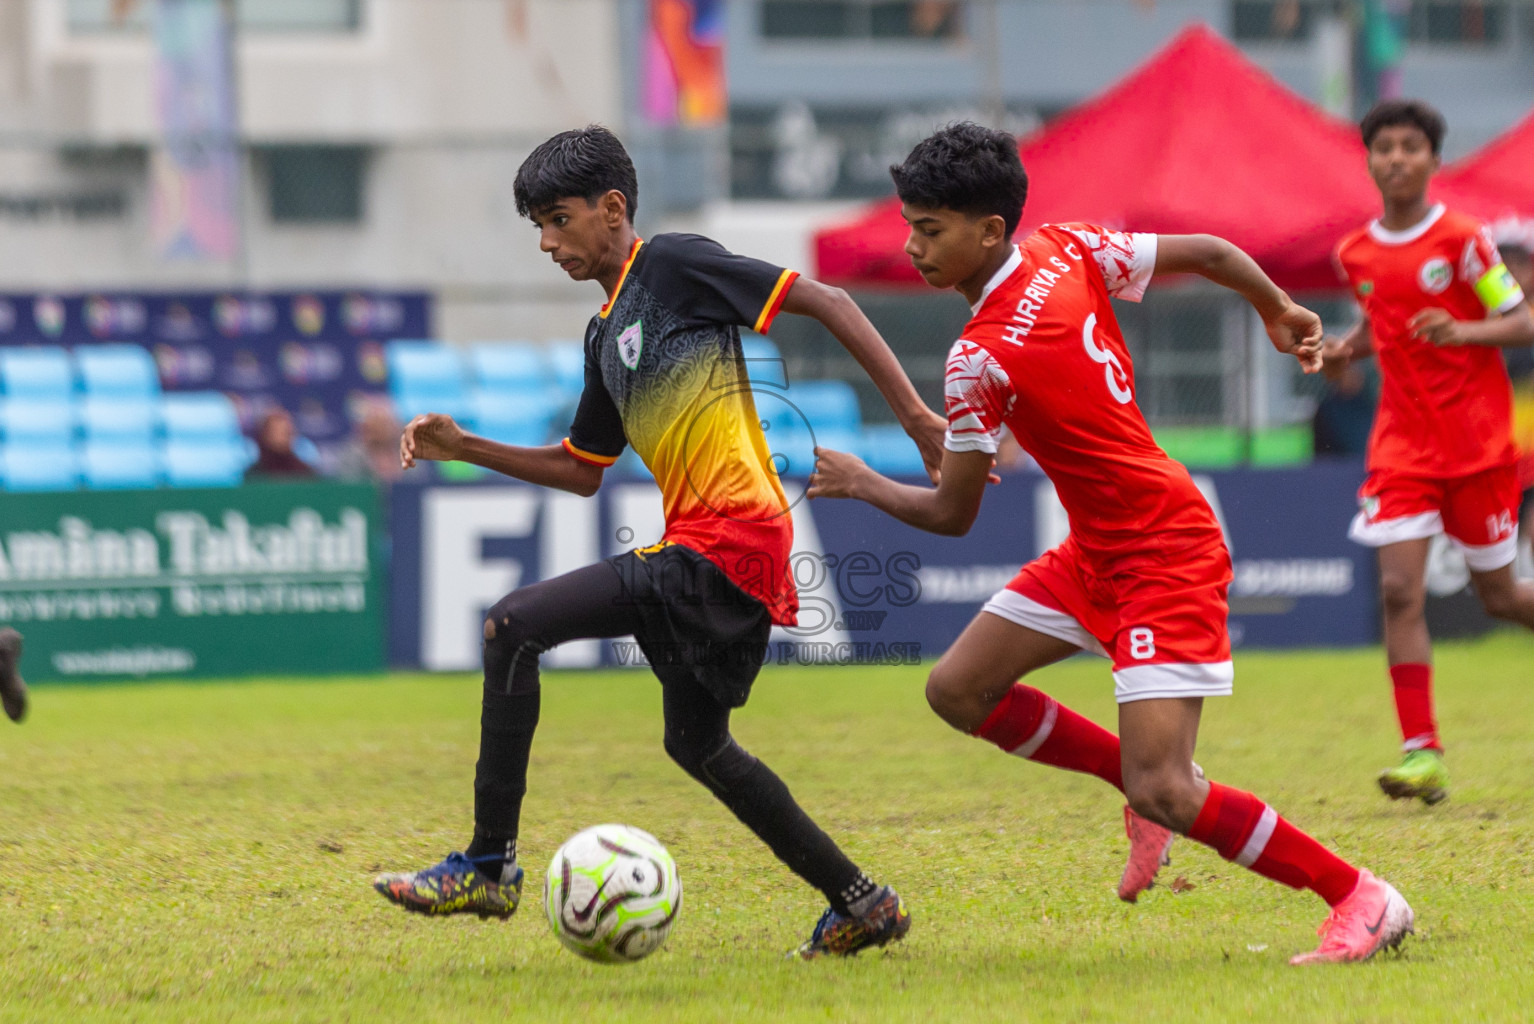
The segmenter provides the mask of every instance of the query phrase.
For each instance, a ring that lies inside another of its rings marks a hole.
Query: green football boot
[[[1425,804],[1433,805],[1447,798],[1449,775],[1441,753],[1433,749],[1419,749],[1407,752],[1401,764],[1380,773],[1378,783],[1384,793],[1394,799],[1420,798]]]

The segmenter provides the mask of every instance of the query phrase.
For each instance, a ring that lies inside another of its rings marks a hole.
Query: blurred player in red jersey
[[[1339,375],[1355,360],[1377,355],[1383,384],[1351,539],[1378,549],[1385,644],[1405,753],[1402,763],[1379,774],[1379,784],[1388,796],[1437,803],[1447,795],[1448,778],[1433,712],[1431,644],[1424,612],[1426,562],[1432,537],[1444,532],[1463,553],[1477,593],[1489,614],[1534,628],[1534,584],[1517,582],[1513,573],[1520,492],[1512,432],[1512,393],[1499,348],[1534,343],[1534,323],[1521,290],[1504,265],[1490,233],[1478,220],[1428,203],[1428,183],[1437,167],[1446,124],[1436,111],[1420,102],[1394,100],[1379,104],[1360,122],[1370,170],[1383,200],[1383,216],[1344,238],[1336,257],[1366,316],[1349,333],[1326,343],[1322,356],[1327,374]]]
[[[810,496],[859,498],[915,527],[952,536],[967,532],[978,512],[1000,433],[1005,425],[1054,483],[1071,522],[1069,539],[1034,561],[990,600],[933,669],[926,688],[930,705],[948,723],[1029,760],[1096,775],[1126,793],[1131,855],[1118,894],[1132,902],[1163,864],[1174,833],[1188,836],[1266,877],[1320,894],[1332,908],[1320,948],[1291,962],[1360,960],[1400,941],[1413,925],[1412,909],[1391,885],[1348,864],[1248,792],[1206,781],[1192,759],[1204,697],[1231,694],[1233,671],[1226,620],[1231,564],[1219,525],[1185,469],[1158,448],[1137,405],[1131,361],[1109,298],[1140,299],[1153,273],[1195,273],[1240,292],[1258,310],[1277,349],[1296,355],[1309,372],[1320,368],[1321,322],[1294,303],[1243,252],[1217,237],[1132,234],[1084,224],[1048,225],[1013,245],[1028,186],[1013,137],[972,123],[941,129],[892,171],[911,232],[905,250],[929,285],[958,290],[972,305],[973,317],[951,350],[946,374],[948,434],[937,488],[901,484],[878,475],[853,456],[821,449]],[[1118,737],[1018,679],[1083,649],[1112,659],[1119,708]]]

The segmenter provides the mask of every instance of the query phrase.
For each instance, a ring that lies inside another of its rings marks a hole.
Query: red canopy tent
[[[1186,29],[1139,69],[1101,95],[1068,112],[1019,145],[1030,180],[1030,197],[1024,212],[1023,232],[1049,222],[1086,221],[1111,227],[1162,233],[1212,233],[1228,238],[1253,255],[1281,285],[1292,290],[1339,288],[1330,253],[1343,233],[1376,215],[1379,200],[1365,167],[1365,152],[1355,126],[1328,116],[1272,78],[1210,29],[1199,24]],[[818,272],[823,280],[852,285],[902,285],[922,283],[902,250],[907,235],[897,199],[881,201],[856,220],[816,233]]]
[[[1478,151],[1444,170],[1435,183],[1435,194],[1441,195],[1450,204],[1489,221],[1508,222],[1522,226],[1526,235],[1525,244],[1534,239],[1529,222],[1534,219],[1534,113]]]

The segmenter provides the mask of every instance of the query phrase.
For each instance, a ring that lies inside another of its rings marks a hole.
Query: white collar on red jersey
[[[1378,243],[1389,245],[1400,245],[1412,242],[1423,236],[1446,212],[1445,204],[1440,203],[1433,206],[1421,221],[1409,228],[1398,231],[1385,229],[1378,220],[1371,221],[1368,228],[1371,235]]]
[[[1014,245],[1010,257],[996,272],[984,287],[978,301],[971,307],[972,315],[977,315],[989,296],[995,289],[1015,272],[1022,262],[1022,255],[1019,247]]]

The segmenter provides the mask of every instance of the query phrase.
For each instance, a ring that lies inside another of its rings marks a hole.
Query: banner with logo
[[[0,624],[15,626],[25,637],[23,671],[29,681],[307,674],[374,671],[384,663],[380,510],[379,492],[371,484],[252,484],[236,489],[0,494]]]
[[[1047,478],[1019,473],[988,489],[981,515],[967,537],[947,538],[921,533],[854,501],[798,501],[793,509],[796,545],[791,567],[802,598],[799,626],[776,630],[768,656],[779,662],[816,661],[903,662],[938,657],[990,596],[1009,581],[1022,563],[1060,542],[1068,532],[1066,517]],[[660,494],[652,482],[610,480],[592,500],[509,482],[395,488],[392,497],[393,561],[390,639],[391,662],[437,670],[469,670],[478,667],[483,614],[513,588],[658,540],[663,530]],[[1235,647],[1346,646],[1377,641],[1376,580],[1372,552],[1345,539],[1363,466],[1345,461],[1291,469],[1226,471],[1195,476],[1226,531],[1235,563],[1229,627]],[[595,641],[565,645],[544,656],[549,666],[584,667],[643,662],[632,643]],[[784,481],[790,498],[803,493],[803,481]]]
[[[221,390],[234,397],[248,428],[271,405],[281,405],[294,414],[300,433],[323,446],[348,435],[357,403],[384,392],[388,380],[382,345],[391,339],[432,337],[432,300],[428,292],[145,293],[0,294],[0,344],[60,344],[70,346],[103,341],[140,343],[154,354],[166,390]]]

